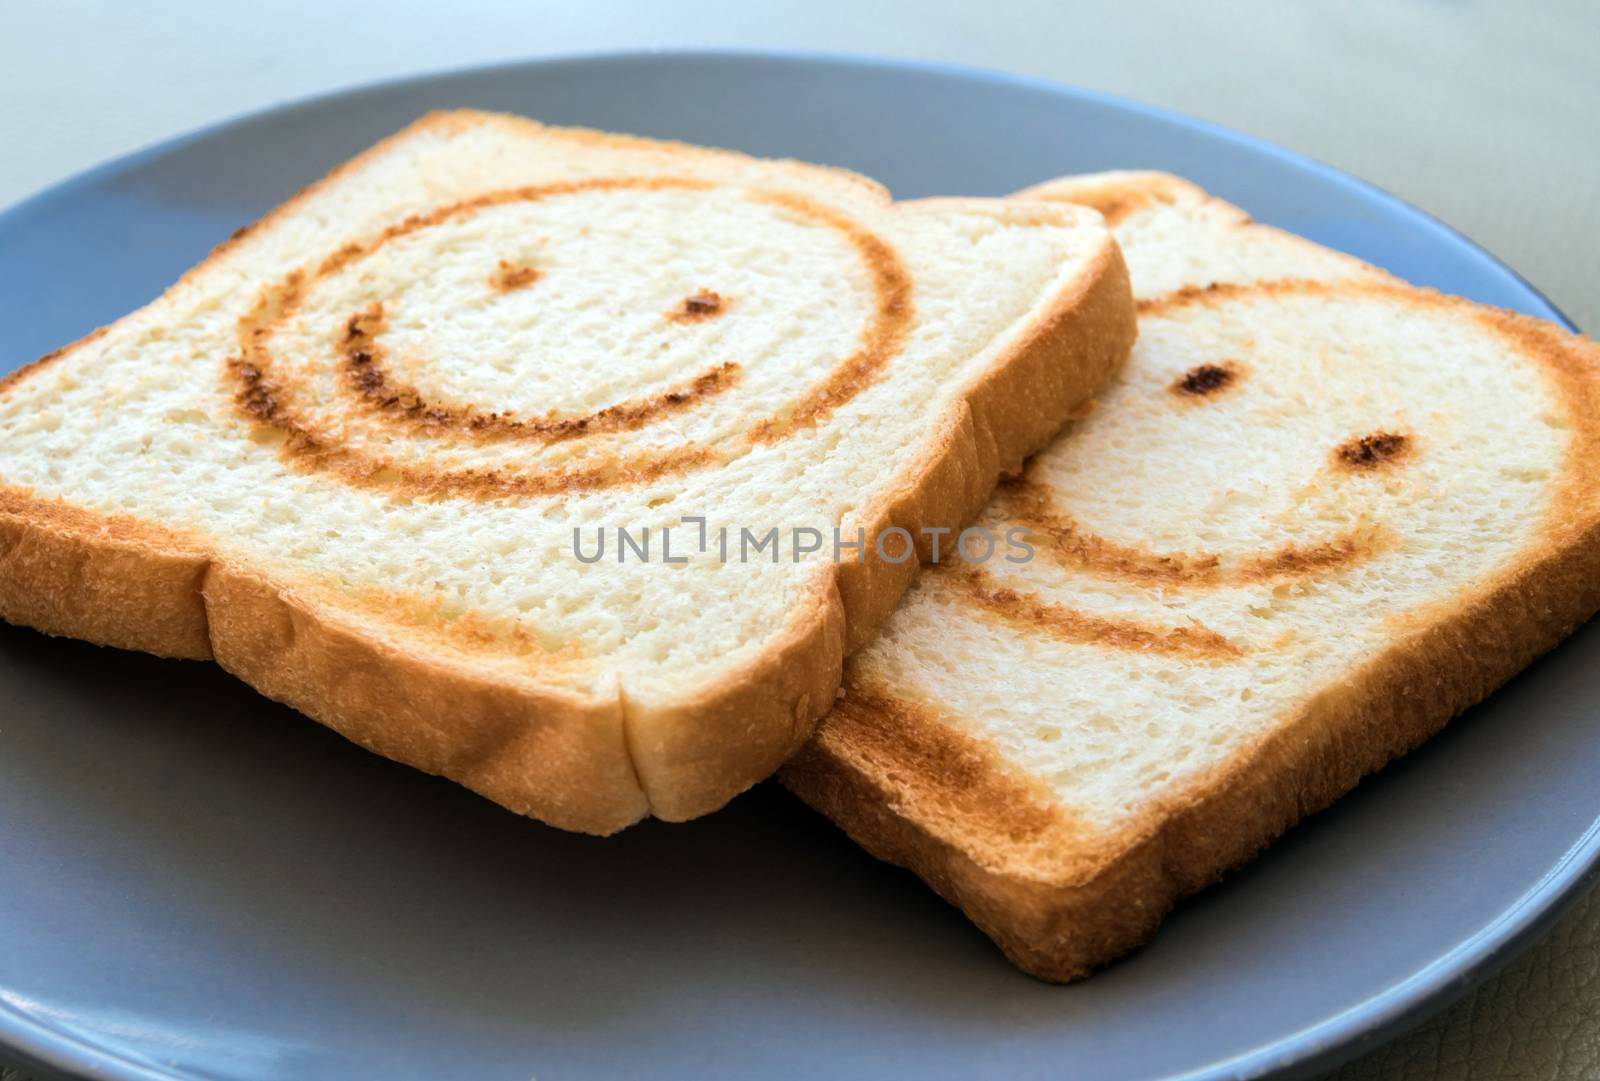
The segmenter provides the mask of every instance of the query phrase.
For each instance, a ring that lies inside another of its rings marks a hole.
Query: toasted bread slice
[[[51,632],[177,657],[206,658],[379,753],[452,778],[511,808],[566,828],[604,834],[650,814],[679,820],[709,811],[776,768],[807,736],[839,686],[843,658],[894,606],[917,564],[822,550],[792,559],[788,535],[958,524],[1123,361],[1136,327],[1121,255],[1096,214],[1063,205],[968,199],[897,205],[871,180],[821,167],[461,112],[429,116],[358,158],[225,244],[151,305],[9,377],[0,388],[0,616]],[[719,528],[784,531],[784,551],[723,560]]]
[[[1121,379],[988,506],[980,520],[994,535],[1025,528],[1034,556],[1011,550],[925,572],[877,639],[847,664],[846,694],[781,777],[877,856],[913,869],[992,937],[1021,969],[1050,980],[1073,980],[1147,939],[1176,900],[1251,858],[1280,832],[1423,740],[1575,628],[1600,606],[1600,349],[1540,321],[1407,286],[1357,261],[1256,224],[1182,180],[1148,173],[1065,180],[1025,194],[1086,202],[1105,210],[1127,254],[1141,311],[1139,343]]]

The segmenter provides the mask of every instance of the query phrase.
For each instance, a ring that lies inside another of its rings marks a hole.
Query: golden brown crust
[[[169,657],[207,660],[211,655],[200,591],[207,563],[204,549],[132,518],[97,515],[57,501],[40,501],[24,490],[0,486],[0,618],[44,631]]]
[[[929,707],[879,692],[857,690],[838,700],[827,721],[828,743],[846,749],[839,756],[883,774],[904,771],[926,781],[900,791],[899,815],[925,824],[928,832],[952,843],[962,839],[983,840],[983,857],[992,869],[1026,870],[1074,835],[1077,828],[1047,791],[1003,764],[988,747],[956,730]],[[785,768],[786,779],[805,769],[804,757]],[[833,785],[837,779],[818,778],[819,785]]]
[[[1064,825],[1037,831],[1034,810],[974,826],[932,811],[950,798],[951,771],[928,766],[924,729],[941,724],[927,706],[889,705],[884,689],[865,685],[864,705],[836,711],[779,775],[786,785],[878,857],[914,870],[990,935],[1017,966],[1047,981],[1075,980],[1149,939],[1175,902],[1247,862],[1297,820],[1330,804],[1370,773],[1422,743],[1455,715],[1480,700],[1600,610],[1600,496],[1590,481],[1600,470],[1600,347],[1539,321],[1419,289],[1376,284],[1418,304],[1454,306],[1506,337],[1508,347],[1537,362],[1558,391],[1572,432],[1562,488],[1542,524],[1543,541],[1472,594],[1396,620],[1390,646],[1362,668],[1330,685],[1257,743],[1151,809],[1116,837],[1087,847]],[[923,749],[898,752],[892,740],[870,741],[862,731],[886,725]],[[959,782],[995,794],[1016,777]],[[1032,828],[1032,843],[1020,853],[1009,838]],[[907,707],[919,710],[919,724],[893,722]],[[1217,291],[1190,291],[1185,304]]]
[[[287,592],[260,575],[213,562],[202,588],[213,658],[225,669],[269,697],[287,703],[370,750],[431,773],[442,774],[515,811],[572,830],[607,834],[644,816],[650,808],[630,764],[621,703],[615,694],[585,696],[554,692],[529,680],[493,677],[440,656],[384,624],[356,620],[320,598]]]
[[[681,819],[709,811],[772,772],[808,735],[838,689],[843,658],[892,610],[916,568],[876,560],[842,565],[819,579],[817,602],[796,614],[774,647],[695,700],[652,711],[618,694],[583,696],[475,663],[468,651],[367,611],[365,603],[311,587],[293,588],[198,539],[4,488],[0,494],[0,618],[104,644],[217,662],[252,685],[388,757],[452,778],[509,807],[567,829],[609,834],[650,813]],[[1132,301],[1120,253],[1108,238],[1089,268],[934,424],[927,463],[868,525],[869,534],[894,521],[921,537],[921,526],[961,523],[981,508],[1001,470],[1015,470],[1127,357],[1135,332]],[[489,123],[524,127],[533,123],[486,113],[432,114],[366,152],[226,242],[184,279],[333,180],[419,133]],[[543,129],[558,137],[671,154],[736,155],[583,131]],[[850,174],[810,167],[886,198],[881,188]],[[894,323],[904,306],[892,290],[879,318]],[[839,403],[816,401],[817,417]]]
[[[101,515],[12,488],[0,488],[0,619],[101,644],[185,659],[213,660],[263,693],[297,708],[367,748],[428,772],[443,774],[517,811],[568,829],[607,834],[643,817],[648,808],[628,757],[621,706],[616,696],[587,698],[523,680],[486,675],[436,634],[407,625],[382,607],[307,591],[293,593],[214,555],[202,541],[134,519]]]

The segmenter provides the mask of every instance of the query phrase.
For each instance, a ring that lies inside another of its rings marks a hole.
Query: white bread
[[[776,768],[808,735],[838,688],[843,657],[893,608],[917,563],[833,562],[828,548],[806,559],[722,564],[715,549],[687,552],[685,516],[734,527],[865,531],[958,524],[1122,362],[1135,330],[1122,259],[1099,219],[1081,208],[986,199],[893,204],[878,184],[837,170],[463,112],[432,115],[377,146],[221,247],[157,301],[0,383],[0,617],[51,632],[178,657],[206,658],[377,752],[456,779],[504,805],[566,828],[609,833],[650,813],[677,820],[709,811]],[[653,562],[578,562],[572,536],[622,528],[656,533]],[[684,566],[663,563],[659,531],[675,525]]]
[[[1360,262],[1264,227],[1184,181],[1157,174],[1116,174],[1060,181],[1023,194],[1080,201],[1104,209],[1127,255],[1141,314],[1139,342],[1121,378],[991,503],[979,520],[993,531],[1028,526],[1037,555],[1026,564],[945,565],[923,574],[877,639],[848,663],[844,698],[781,776],[877,856],[911,868],[971,917],[1023,969],[1049,980],[1072,980],[1147,939],[1176,900],[1249,859],[1283,830],[1423,740],[1576,627],[1600,605],[1600,348],[1546,323],[1408,286]]]

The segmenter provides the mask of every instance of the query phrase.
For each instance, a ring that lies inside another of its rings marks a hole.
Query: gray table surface
[[[191,128],[296,97],[407,74],[546,55],[642,47],[735,46],[843,50],[956,62],[1046,77],[1184,111],[1272,140],[1372,181],[1456,226],[1519,271],[1590,333],[1600,328],[1595,238],[1600,235],[1600,4],[1591,1],[1392,0],[1386,3],[1159,0],[1138,5],[1030,0],[812,0],[788,5],[747,0],[595,0],[563,4],[506,0],[316,0],[239,5],[81,0],[50,4],[0,0],[0,99],[14,103],[0,118],[0,207],[83,168]],[[1503,973],[1412,1034],[1359,1058],[1336,1075],[1339,1079],[1577,1079],[1600,1075],[1600,898],[1590,897]],[[21,1076],[0,1066],[0,1081]]]

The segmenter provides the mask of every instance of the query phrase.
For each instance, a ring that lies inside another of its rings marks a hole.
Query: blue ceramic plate
[[[160,661],[0,628],[0,1040],[28,1064],[103,1078],[496,1079],[814,1077],[1215,1078],[1322,1069],[1445,1004],[1533,936],[1585,879],[1600,849],[1600,719],[1593,708],[1600,635],[1585,631],[1416,754],[1294,832],[1257,864],[1180,909],[1148,948],[1080,985],[1053,988],[1016,973],[980,934],[909,875],[875,862],[770,784],[690,826],[644,825],[608,841],[568,835],[513,816],[465,791],[366,754],[206,665]],[[675,52],[530,63],[396,83],[280,109],[165,144],[70,181],[0,216],[0,371],[17,365],[149,300],[215,243],[348,156],[430,108],[472,106],[843,165],[882,179],[900,196],[1004,193],[1058,174],[1126,166],[1175,170],[1270,221],[1374,262],[1408,279],[1550,318],[1560,316],[1510,270],[1424,213],[1321,165],[1202,123],[1063,87],[953,68],[816,56]]]

